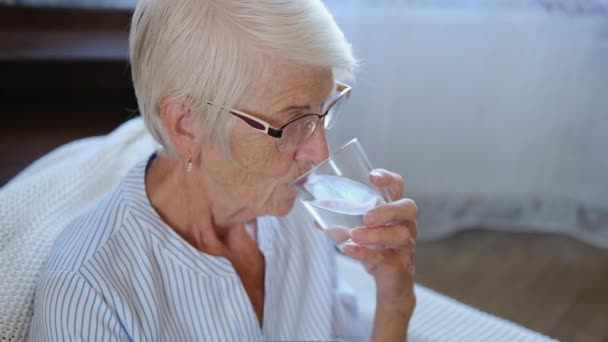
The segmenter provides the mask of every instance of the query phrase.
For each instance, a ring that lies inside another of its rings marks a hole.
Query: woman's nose
[[[321,123],[319,123],[312,135],[305,143],[298,146],[295,155],[296,160],[308,162],[316,165],[328,158],[329,154],[329,150],[328,143],[326,137],[325,129]]]

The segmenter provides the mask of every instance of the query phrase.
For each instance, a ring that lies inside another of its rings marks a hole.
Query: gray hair
[[[331,68],[336,77],[351,77],[356,66],[351,47],[324,4],[319,0],[140,0],[133,15],[130,33],[130,59],[133,81],[140,111],[151,134],[165,149],[170,155],[177,156],[163,125],[159,111],[160,100],[166,96],[178,96],[188,99],[203,123],[204,139],[218,144],[223,151],[228,151],[228,130],[234,119],[222,108],[233,108],[264,67],[265,57],[282,58],[304,66]],[[214,106],[207,105],[208,101],[213,101]]]

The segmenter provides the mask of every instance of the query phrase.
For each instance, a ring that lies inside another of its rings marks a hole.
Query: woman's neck
[[[178,161],[171,159],[163,153],[159,153],[149,166],[147,170],[145,180],[147,194],[154,208],[162,219],[178,234],[197,249],[208,254],[227,257],[235,250],[239,250],[245,246],[239,246],[244,242],[242,234],[246,234],[255,239],[245,228],[245,223],[255,218],[252,214],[241,208],[231,208],[227,205],[220,202],[212,202],[211,198],[222,198],[220,194],[215,194],[211,191],[212,186],[207,186],[204,175],[196,176],[187,172]],[[194,168],[191,173],[198,172]]]

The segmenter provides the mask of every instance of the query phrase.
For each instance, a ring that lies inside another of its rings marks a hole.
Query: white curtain
[[[608,2],[587,2],[598,6],[576,7],[577,2],[521,1],[504,2],[474,1],[358,1],[337,0],[327,2],[361,62],[348,111],[331,138],[333,146],[358,136],[375,166],[395,170],[405,177],[408,191],[421,208],[422,238],[438,238],[466,228],[483,228],[516,231],[560,232],[599,246],[608,246]]]
[[[478,227],[514,231],[556,232],[570,235],[592,244],[608,248],[608,0],[325,0],[352,44],[361,63],[347,117],[338,126],[331,140],[334,145],[358,136],[377,166],[398,171],[406,178],[409,194],[415,198],[421,210],[421,238],[439,238],[463,229]],[[91,6],[132,7],[137,0],[17,0],[22,4],[53,4]]]

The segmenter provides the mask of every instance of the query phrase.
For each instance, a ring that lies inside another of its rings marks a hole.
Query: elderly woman
[[[326,235],[315,229],[313,220],[297,203],[288,183],[328,157],[326,129],[337,121],[338,110],[351,88],[336,80],[351,75],[355,62],[349,45],[321,0],[276,1],[272,0],[141,0],[134,13],[130,36],[130,55],[133,79],[141,113],[149,130],[163,148],[134,166],[125,178],[98,203],[65,229],[53,248],[36,292],[35,312],[30,331],[31,339],[47,341],[84,340],[216,341],[361,339],[352,298],[342,293],[336,278],[335,249]],[[397,174],[377,169],[370,174],[371,182],[397,200],[376,208],[365,215],[365,226],[352,230],[352,242],[344,247],[344,254],[362,262],[377,284],[377,306],[373,325],[372,340],[404,340],[415,304],[413,288],[413,264],[416,206],[411,200],[403,199],[403,182]]]

